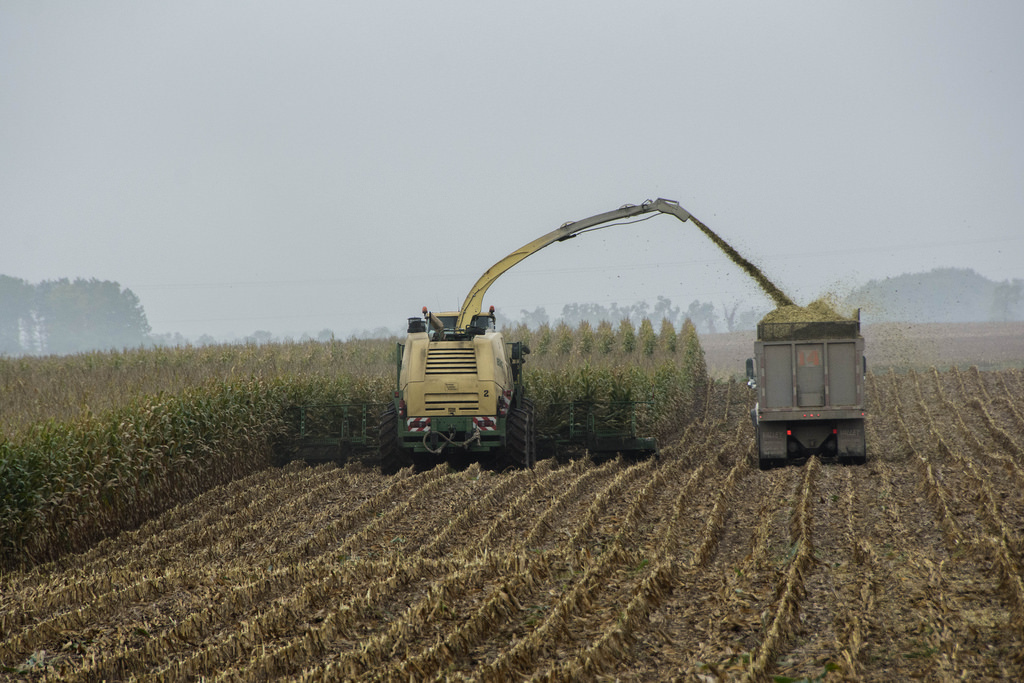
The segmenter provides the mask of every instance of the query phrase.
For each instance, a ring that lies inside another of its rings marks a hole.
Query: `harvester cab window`
[[[450,338],[457,333],[456,329],[457,315],[435,315],[437,322],[440,323],[440,329],[435,328],[430,338],[434,341],[441,341]]]
[[[494,316],[484,314],[482,315],[477,315],[473,317],[470,326],[471,329],[479,330],[479,333],[495,329],[495,325]]]

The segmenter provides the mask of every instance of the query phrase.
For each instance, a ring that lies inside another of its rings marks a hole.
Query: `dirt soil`
[[[205,494],[143,526],[60,562],[0,576],[0,677],[9,680],[399,680],[478,680],[760,681],[782,676],[800,680],[1022,680],[1024,670],[1024,372],[952,371],[869,375],[869,464],[850,468],[812,460],[805,465],[760,472],[753,460],[752,395],[742,383],[716,384],[705,417],[648,461],[541,463],[532,471],[491,472],[477,466],[384,476],[360,465],[272,468]]]

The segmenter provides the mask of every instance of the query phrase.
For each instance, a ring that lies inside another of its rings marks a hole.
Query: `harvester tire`
[[[395,474],[400,470],[412,464],[412,459],[400,446],[398,435],[398,420],[395,406],[391,405],[381,413],[379,425],[379,466],[383,474]]]
[[[510,410],[506,425],[506,437],[505,458],[509,466],[532,468],[536,462],[536,441],[534,421],[534,412],[532,402],[524,400],[520,407]]]

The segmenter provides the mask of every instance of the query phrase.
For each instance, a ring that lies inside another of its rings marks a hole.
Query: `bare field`
[[[540,463],[534,471],[435,470],[386,477],[359,465],[269,469],[209,492],[131,532],[53,564],[0,576],[0,662],[10,680],[513,680],[730,681],[787,678],[816,680],[1020,680],[1024,672],[1024,372],[954,371],[869,375],[869,464],[851,468],[817,462],[762,473],[753,465],[752,397],[741,383],[716,384],[705,417],[650,461]]]
[[[887,323],[861,326],[865,339],[869,369],[880,372],[892,366],[902,370],[912,368],[923,371],[933,366],[943,370],[955,366],[964,369],[974,364],[985,371],[1009,368],[1024,368],[1024,322],[1004,323],[953,323],[941,324]],[[709,371],[713,377],[743,376],[745,359],[751,357],[756,333],[752,330],[738,332],[700,335]]]

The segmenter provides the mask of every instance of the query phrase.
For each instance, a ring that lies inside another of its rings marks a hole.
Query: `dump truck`
[[[865,433],[866,412],[864,407],[866,363],[858,311],[855,319],[819,321],[763,322],[758,324],[753,358],[746,360],[748,383],[756,389],[757,401],[750,413],[756,434],[758,465],[763,470],[803,462],[813,456],[843,464],[864,464],[867,459]]]

